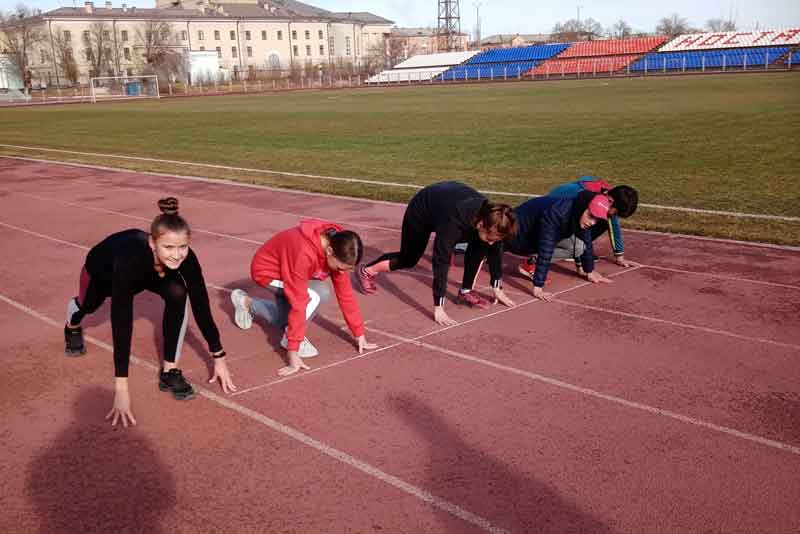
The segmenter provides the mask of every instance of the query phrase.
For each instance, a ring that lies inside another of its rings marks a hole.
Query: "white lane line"
[[[649,230],[644,230],[630,229],[626,228],[624,232],[648,235],[670,239],[681,239],[710,242],[722,244],[762,248],[793,252],[800,252],[800,247],[796,246],[785,245],[729,239],[677,233],[668,233]]]
[[[413,338],[407,338],[386,332],[367,326],[366,329],[393,339],[468,361],[564,389],[610,402],[708,429],[772,448],[789,452],[796,455],[800,455],[800,447],[734,429],[668,410],[652,406],[611,395],[532,372],[513,367],[427,343],[417,341]]]
[[[423,188],[426,184],[420,184],[389,182],[357,178],[339,177],[282,171],[210,164],[122,155],[85,152],[5,144],[0,144],[0,147],[45,152],[68,154],[86,156],[158,163],[213,169],[292,177],[381,186],[418,190]],[[652,209],[685,213],[691,213],[739,218],[785,221],[786,222],[800,222],[800,217],[706,209],[643,203],[638,206]],[[521,193],[487,190],[478,190],[483,194],[519,198],[535,198],[543,195],[532,193]]]
[[[83,210],[93,211],[143,221],[150,223],[153,219],[129,214],[123,212],[90,206],[84,203],[82,204],[60,200],[55,198],[42,196],[18,191],[9,191],[10,194],[31,198],[36,200],[53,202],[65,206],[77,207]],[[238,237],[238,236],[201,229],[191,226],[192,232],[202,233],[214,236],[236,240],[261,246],[264,242]]]
[[[782,288],[796,290],[800,290],[800,286],[757,280],[712,273],[713,272],[701,272],[644,264],[640,264],[643,268],[683,274],[702,276],[706,277],[752,284],[762,285],[772,287]]]
[[[89,251],[91,249],[89,247],[60,239],[23,228],[7,223],[0,221],[0,226],[1,226],[44,239],[66,245],[79,248],[83,250]]]
[[[494,525],[490,521],[467,510],[449,501],[405,481],[353,456],[256,411],[239,404],[204,387],[194,384],[196,391],[202,396],[219,405],[316,450],[321,453],[424,502],[450,514],[487,532],[501,534],[509,532]],[[0,293],[0,300],[26,314],[60,330],[64,325],[46,316],[27,306]],[[132,354],[130,360],[134,364],[156,372],[160,369],[157,366]],[[113,354],[113,346],[89,336],[84,336],[87,341]]]
[[[760,338],[742,335],[727,331],[685,323],[678,322],[632,313],[606,308],[568,301],[560,299],[554,299],[553,302],[573,307],[631,318],[645,321],[669,325],[675,327],[688,329],[744,340],[754,342],[767,344],[795,350],[800,350],[800,345],[786,343],[764,338]]]

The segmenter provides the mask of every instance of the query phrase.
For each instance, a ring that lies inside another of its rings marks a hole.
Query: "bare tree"
[[[603,28],[601,24],[592,18],[588,18],[579,22],[577,19],[570,19],[563,23],[557,23],[553,28],[552,33],[555,40],[559,42],[571,42],[583,40],[591,40],[603,35]]]
[[[98,21],[91,24],[88,31],[88,37],[85,33],[84,42],[87,46],[86,50],[87,60],[90,65],[90,76],[113,76],[115,73],[114,65],[115,61],[115,41],[113,36],[111,27],[106,22]]]
[[[726,20],[719,18],[709,19],[706,23],[705,27],[708,31],[713,32],[727,32],[736,31],[737,29],[736,23],[732,20]]]
[[[632,36],[633,31],[630,25],[624,20],[620,19],[612,25],[609,29],[609,36],[614,38],[621,39],[627,38]]]
[[[70,81],[73,85],[77,84],[79,76],[79,72],[71,42],[67,40],[63,32],[56,30],[53,37],[53,43],[55,55],[55,61],[59,70],[66,80]]]
[[[0,20],[2,27],[0,31],[0,50],[6,53],[10,60],[19,71],[23,80],[24,85],[27,91],[32,87],[32,74],[30,68],[30,55],[45,42],[46,36],[44,32],[41,18],[24,5],[19,3],[13,13]]]
[[[691,28],[687,19],[681,17],[676,13],[674,13],[668,17],[665,17],[660,20],[656,28],[656,33],[672,37],[675,37],[679,35],[693,32],[692,28]]]
[[[170,82],[178,78],[185,79],[185,64],[182,54],[177,50],[178,46],[174,38],[175,33],[171,24],[165,21],[149,20],[136,29],[137,40],[141,49],[140,60],[142,73],[158,75],[161,81]]]

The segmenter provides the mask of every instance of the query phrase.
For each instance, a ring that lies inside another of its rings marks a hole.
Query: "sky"
[[[702,27],[708,19],[733,17],[741,30],[800,27],[800,0],[671,0],[667,2],[644,2],[640,0],[582,0],[537,2],[533,0],[480,0],[481,35],[486,36],[498,33],[549,33],[556,23],[576,18],[580,8],[580,19],[593,18],[607,28],[622,17],[635,31],[653,32],[660,18],[676,13],[687,19],[693,27]],[[435,26],[438,13],[438,0],[306,0],[309,4],[333,11],[367,11],[394,21],[396,25],[404,27]],[[478,0],[460,0],[462,31],[472,34],[475,28]],[[73,6],[73,0],[29,0],[21,2],[32,8],[45,11],[62,6]],[[154,7],[156,0],[126,0],[129,6]],[[20,0],[0,0],[0,11],[11,11]],[[112,0],[114,7],[119,7],[124,0]],[[95,0],[95,6],[104,5],[105,0]],[[83,0],[75,0],[76,5],[83,5]]]

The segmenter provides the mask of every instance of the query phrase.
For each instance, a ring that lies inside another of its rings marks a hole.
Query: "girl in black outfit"
[[[107,297],[111,297],[111,314],[115,375],[115,394],[113,406],[105,419],[112,419],[112,426],[120,419],[125,427],[136,422],[131,411],[127,380],[132,336],[134,296],[146,289],[161,296],[166,304],[163,318],[164,358],[159,384],[161,391],[170,391],[176,399],[189,399],[195,392],[177,367],[188,319],[187,294],[197,323],[214,359],[214,373],[211,382],[219,379],[225,392],[236,389],[230,379],[218,330],[211,314],[208,295],[198,258],[189,247],[190,229],[185,220],[178,215],[178,200],[166,197],[157,203],[162,213],[153,220],[149,234],[135,228],[113,234],[90,250],[80,277],[80,294],[69,301],[65,328],[66,354],[70,356],[84,355],[86,351],[80,323],[85,316],[97,310]]]
[[[358,269],[357,276],[362,292],[372,295],[377,289],[374,279],[379,273],[411,268],[419,262],[427,246],[431,233],[436,233],[433,249],[433,284],[434,318],[437,323],[444,325],[457,324],[445,312],[443,308],[448,273],[455,245],[466,240],[470,247],[480,248],[488,258],[495,299],[510,307],[514,303],[505,295],[501,287],[503,241],[515,234],[516,226],[511,207],[504,204],[492,204],[485,197],[469,186],[456,182],[441,182],[423,188],[410,200],[403,219],[400,251],[386,254]],[[489,303],[476,293],[469,291],[480,264],[474,265],[465,265],[464,281],[469,280],[459,294],[459,299],[470,305],[485,308]]]

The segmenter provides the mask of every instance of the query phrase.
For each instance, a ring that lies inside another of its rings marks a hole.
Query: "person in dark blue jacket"
[[[519,256],[529,256],[536,255],[536,267],[533,277],[534,297],[548,301],[552,296],[543,290],[552,259],[556,257],[579,257],[581,265],[578,272],[588,280],[595,283],[607,283],[612,281],[594,270],[591,228],[599,221],[607,219],[612,202],[606,195],[583,191],[574,198],[539,197],[528,200],[513,210],[518,226],[517,232],[505,245],[506,250]],[[465,266],[480,264],[481,251],[468,246],[464,262]],[[470,279],[465,267],[465,280]]]
[[[620,218],[627,218],[634,214],[638,205],[638,192],[634,188],[624,185],[613,187],[603,180],[593,176],[582,176],[578,180],[560,185],[548,192],[547,196],[559,198],[567,198],[574,199],[581,191],[587,191],[606,194],[613,202],[608,214],[608,219],[599,221],[591,229],[592,239],[595,240],[608,231],[610,244],[613,250],[613,258],[615,263],[624,267],[628,267],[632,264],[624,258],[625,250],[620,222]],[[533,276],[535,269],[535,258],[530,257],[519,265],[519,273],[528,278]]]

